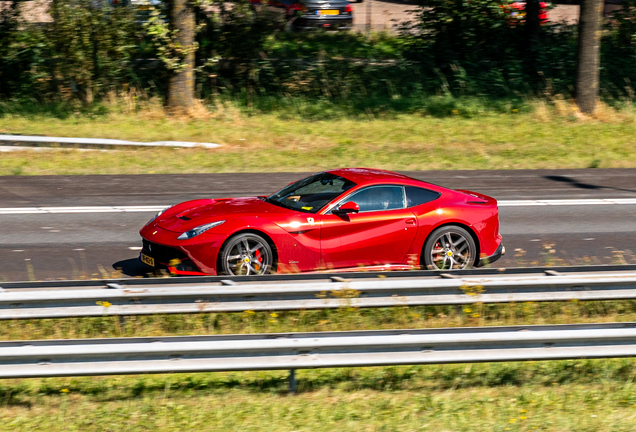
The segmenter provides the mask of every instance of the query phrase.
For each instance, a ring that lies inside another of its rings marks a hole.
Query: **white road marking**
[[[636,205],[636,199],[632,198],[624,198],[622,199],[575,199],[567,200],[569,199],[553,200],[506,200],[498,201],[498,206],[503,207],[539,206],[561,206],[584,205]]]
[[[73,207],[28,207],[0,208],[0,215],[25,214],[87,213],[151,212],[156,212],[168,208],[168,205],[154,205],[150,206],[95,206]],[[613,198],[608,199],[576,199],[568,200],[564,199],[554,200],[501,200],[497,202],[499,207],[552,206],[596,205],[636,205],[636,198]]]
[[[142,250],[142,247],[128,247],[128,249],[133,251]]]
[[[21,214],[44,214],[77,213],[108,213],[131,212],[156,212],[170,207],[166,205],[158,205],[154,206],[112,206],[78,207],[41,207],[11,208],[0,208],[0,214],[4,215]],[[43,229],[47,229],[47,227],[42,227]]]

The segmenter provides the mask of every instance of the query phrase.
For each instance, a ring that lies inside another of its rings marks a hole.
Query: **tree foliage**
[[[171,75],[182,68],[185,57],[196,51],[194,71],[196,98],[230,98],[260,110],[288,107],[295,109],[295,100],[308,100],[307,110],[326,112],[328,104],[344,106],[348,111],[368,114],[384,110],[417,110],[430,95],[445,95],[451,98],[476,97],[495,103],[548,94],[574,95],[578,27],[551,23],[543,25],[530,47],[524,20],[511,19],[506,0],[421,0],[412,23],[399,34],[326,33],[322,32],[293,33],[286,30],[285,23],[264,8],[252,8],[247,0],[223,1],[189,0],[195,11],[196,35],[191,46],[181,46],[164,10],[142,16],[131,7],[112,7],[104,0],[52,0],[50,12],[53,23],[33,24],[20,19],[18,7],[4,8],[0,20],[0,98],[33,98],[38,99],[77,98],[86,102],[113,89],[138,88],[165,98]],[[614,101],[633,95],[632,84],[636,79],[636,4],[629,0],[631,6],[616,12],[603,33],[600,84],[602,96]],[[440,99],[439,112],[454,112],[453,104]]]
[[[53,18],[53,24],[44,28],[44,32],[50,57],[47,64],[54,87],[69,88],[81,98],[90,100],[93,94],[110,87],[120,85],[134,77],[131,65],[138,40],[137,34],[139,30],[134,13],[130,8],[110,6],[107,0],[52,0],[49,12]]]

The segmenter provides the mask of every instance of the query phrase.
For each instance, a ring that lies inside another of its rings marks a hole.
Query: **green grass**
[[[296,397],[287,394],[286,372],[268,372],[77,378],[13,380],[0,383],[0,429],[16,431],[46,430],[51,431],[117,431],[178,430],[233,431],[417,431],[421,430],[442,431],[633,431],[636,427],[634,380],[636,361],[628,360],[546,362],[346,369],[298,371],[299,393]]]
[[[333,58],[373,60],[386,59],[395,59],[401,57],[405,41],[387,32],[375,32],[368,36],[364,34],[351,32],[343,33],[314,32],[309,34],[286,32],[282,32],[273,37],[269,37],[266,42],[264,48],[270,58],[280,59],[285,58],[299,59],[306,58]]]
[[[327,121],[312,121],[275,114],[248,115],[230,106],[220,107],[210,115],[203,111],[198,118],[167,118],[158,107],[128,112],[114,110],[104,113],[67,113],[63,115],[48,115],[40,113],[17,113],[0,115],[0,133],[40,134],[44,135],[113,138],[144,141],[175,140],[218,143],[224,146],[219,149],[146,149],[111,152],[79,152],[68,150],[5,153],[0,156],[0,175],[81,174],[101,174],[311,171],[344,166],[364,166],[398,170],[463,169],[488,169],[620,167],[636,167],[636,117],[630,112],[611,112],[597,118],[584,120],[537,105],[537,109],[508,113],[484,112],[481,116],[466,117],[459,114],[440,118],[416,114],[393,115],[389,118],[353,119],[343,118]]]

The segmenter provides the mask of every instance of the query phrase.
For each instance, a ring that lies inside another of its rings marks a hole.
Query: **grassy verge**
[[[343,118],[329,121],[311,121],[271,114],[247,115],[234,108],[220,107],[212,114],[205,110],[196,118],[167,118],[158,107],[135,111],[115,110],[100,114],[81,113],[59,116],[40,114],[5,114],[0,117],[0,133],[10,133],[112,138],[146,141],[167,141],[174,140],[221,143],[224,147],[213,150],[191,149],[148,149],[107,152],[79,152],[71,150],[3,153],[0,159],[0,175],[176,173],[287,171],[311,171],[342,166],[368,166],[397,170],[450,169],[488,169],[622,167],[636,167],[636,116],[630,111],[604,111],[592,119],[579,120],[564,108],[558,110],[538,104],[532,110],[505,113],[485,112],[476,117],[457,115],[439,118],[417,114],[400,114],[390,118],[350,119]]]
[[[22,381],[7,381],[0,384],[0,421],[5,430],[20,431],[42,430],[53,431],[93,430],[98,431],[194,430],[217,431],[328,431],[339,430],[392,431],[602,431],[632,431],[635,426],[634,360],[628,360],[515,363],[488,365],[456,365],[421,367],[375,368],[299,371],[299,396],[289,396],[286,392],[286,372],[232,373],[99,378],[50,379]]]

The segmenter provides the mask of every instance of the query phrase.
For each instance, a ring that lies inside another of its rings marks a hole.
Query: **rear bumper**
[[[476,267],[480,267],[491,264],[499,259],[504,255],[505,255],[505,248],[503,244],[504,243],[501,243],[493,255],[485,257],[480,258],[479,262]]]
[[[353,16],[339,17],[332,16],[326,17],[322,16],[300,16],[294,20],[293,24],[292,24],[295,29],[301,30],[316,29],[321,28],[333,30],[348,30],[352,28],[353,20]]]

